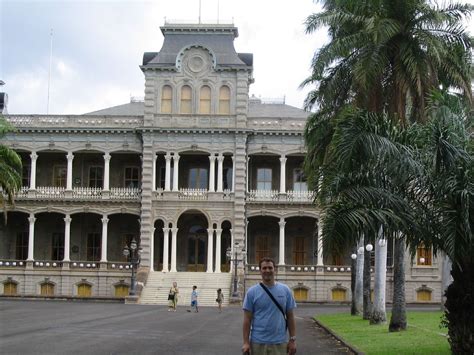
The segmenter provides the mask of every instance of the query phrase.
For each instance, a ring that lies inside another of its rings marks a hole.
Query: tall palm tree
[[[1,144],[0,145],[0,187],[2,191],[0,194],[0,205],[5,208],[6,206],[6,202],[13,203],[15,193],[21,188],[21,172],[22,166],[21,159],[15,151]],[[7,133],[13,131],[13,127],[0,115],[0,137],[4,136]],[[6,212],[4,216],[6,217]]]

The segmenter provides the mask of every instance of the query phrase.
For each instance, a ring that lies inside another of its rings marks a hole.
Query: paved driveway
[[[220,315],[215,308],[201,308],[199,313],[189,313],[184,306],[179,307],[177,312],[167,312],[166,307],[145,305],[126,305],[118,303],[103,303],[60,301],[34,301],[0,300],[0,354],[190,354],[241,354],[240,350],[242,341],[242,312],[239,307],[227,307]],[[298,354],[348,353],[341,345],[315,326],[310,317],[320,312],[348,311],[348,307],[308,306],[301,306],[296,311],[297,320]]]

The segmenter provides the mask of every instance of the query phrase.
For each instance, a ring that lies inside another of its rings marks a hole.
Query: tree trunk
[[[375,243],[375,262],[374,285],[374,298],[373,309],[370,320],[370,324],[381,324],[386,322],[386,308],[385,306],[386,302],[385,298],[386,284],[386,273],[387,251],[387,243],[383,233],[383,227],[381,226],[379,230],[379,235]]]
[[[370,297],[371,295],[371,270],[370,272],[371,264],[371,257],[370,259],[371,254],[364,247],[364,260],[363,283],[363,319],[369,320],[372,312],[372,306]],[[365,233],[364,238],[364,246],[370,243],[369,233]]]
[[[405,286],[405,266],[404,262],[405,256],[405,237],[400,234],[395,238],[394,253],[393,280],[394,284],[393,289],[393,305],[391,318],[389,328],[389,332],[397,332],[402,330],[406,330],[407,326],[406,313]]]
[[[474,354],[474,261],[473,250],[470,254],[458,263],[453,263],[451,274],[453,278],[453,282],[448,287],[446,292],[445,317],[445,322],[448,327],[448,340],[451,346],[451,350],[453,354]]]
[[[361,315],[363,312],[363,281],[364,259],[364,252],[360,253],[357,251],[356,279],[355,282],[355,311],[357,315]],[[358,249],[362,247],[363,249],[363,237],[361,237],[358,245]]]
[[[444,255],[443,261],[442,272],[442,297],[441,295],[442,310],[445,311],[446,294],[448,286],[452,283],[453,280],[451,275],[452,263],[449,257],[450,256]]]

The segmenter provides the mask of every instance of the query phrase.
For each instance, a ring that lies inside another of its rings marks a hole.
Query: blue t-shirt
[[[274,303],[269,296],[261,286],[258,284],[251,287],[246,294],[243,305],[243,309],[252,313],[252,317],[250,341],[254,343],[263,344],[279,344],[288,342],[286,331],[286,323],[282,313]],[[289,287],[284,284],[278,283],[271,287],[267,287],[284,311],[288,312],[296,308],[296,303]]]

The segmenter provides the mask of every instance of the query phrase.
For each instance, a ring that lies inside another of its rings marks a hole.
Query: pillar
[[[217,158],[218,163],[217,188],[217,192],[223,192],[223,165],[224,157],[220,152]]]
[[[28,252],[28,261],[33,261],[34,259],[34,226],[36,219],[34,216],[34,214],[30,214],[30,217],[28,218],[29,224],[29,233]]]
[[[156,191],[156,172],[157,156],[155,152],[153,155],[153,159],[152,176],[152,191]]]
[[[103,190],[105,191],[109,191],[110,187],[110,162],[111,156],[108,152],[103,155],[104,159],[104,185]]]
[[[213,267],[212,269],[213,261],[213,238],[214,230],[211,228],[210,228],[206,231],[208,231],[208,243],[207,262],[207,271],[205,272],[212,273],[213,271]]]
[[[70,224],[71,226],[72,219],[69,214],[66,214],[65,219],[64,217],[65,226],[65,230],[64,249],[64,256],[63,261],[65,262],[69,262],[70,260]]]
[[[285,193],[286,191],[286,163],[287,159],[283,154],[280,159],[279,158],[281,164],[280,165],[280,193]]]
[[[36,188],[36,165],[38,156],[36,152],[32,152],[30,155],[31,161],[30,181],[30,190],[35,190]]]
[[[216,273],[220,273],[221,271],[221,241],[222,229],[216,229],[216,242],[215,261],[215,271]]]
[[[172,235],[171,254],[171,268],[170,272],[177,272],[176,266],[177,262],[177,238],[178,228],[171,228]]]
[[[102,220],[101,218],[102,223],[102,227],[101,252],[101,262],[107,262],[107,249],[108,229],[108,224],[109,220],[105,214],[104,214]]]
[[[319,220],[318,223],[318,247],[317,262],[317,266],[322,266],[324,265],[323,258],[323,246],[322,233],[322,229],[323,227],[321,222]]]
[[[285,227],[286,223],[284,218],[280,218],[279,225],[279,265],[285,265]]]
[[[179,169],[179,161],[180,157],[178,153],[175,153],[173,157],[173,191],[177,192],[178,190]]]
[[[164,239],[163,248],[163,266],[162,270],[163,272],[167,272],[169,271],[168,267],[169,261],[169,234],[170,228],[163,228],[163,235]]]
[[[165,174],[165,191],[170,191],[170,179],[171,161],[171,157],[170,153],[167,153],[165,156],[166,165]]]
[[[74,156],[72,152],[69,152],[66,157],[67,157],[67,175],[66,186],[66,190],[72,190],[72,178],[73,166],[73,162]]]
[[[209,157],[210,162],[209,177],[209,192],[214,192],[215,190],[215,164],[216,156],[213,154],[212,153]]]

